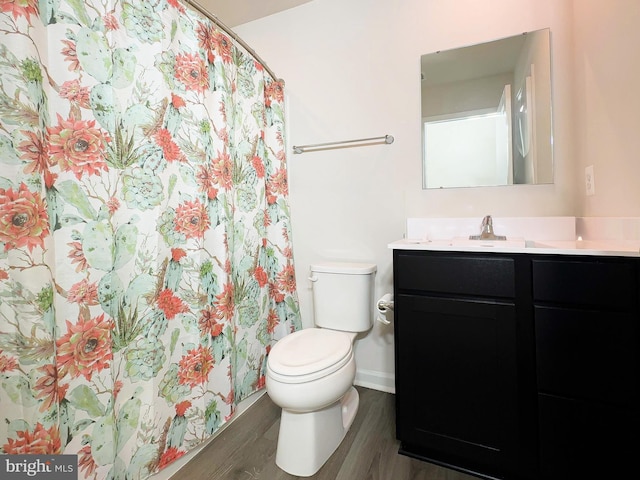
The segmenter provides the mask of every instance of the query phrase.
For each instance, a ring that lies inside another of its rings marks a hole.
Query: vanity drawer
[[[478,256],[461,254],[440,254],[431,252],[424,254],[417,252],[407,252],[395,250],[394,277],[397,289],[407,291],[422,291],[440,293],[491,297],[514,298],[515,288],[514,259],[495,255]]]
[[[550,260],[536,259],[532,260],[533,284],[533,301],[551,302],[628,311],[636,309],[638,294],[637,271],[636,264],[629,261],[604,260],[592,261],[581,261],[559,260],[555,258]]]

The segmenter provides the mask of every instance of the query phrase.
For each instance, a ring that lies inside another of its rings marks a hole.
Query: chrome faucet
[[[493,228],[492,219],[491,215],[486,215],[483,219],[481,225],[481,231],[479,235],[470,235],[469,238],[471,240],[506,240],[506,236],[499,236],[494,234]]]

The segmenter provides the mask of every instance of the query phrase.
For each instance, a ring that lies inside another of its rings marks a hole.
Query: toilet
[[[372,325],[373,293],[376,265],[367,263],[333,263],[316,263],[310,266],[313,297],[315,327],[304,329],[286,336],[275,344],[268,356],[266,374],[266,390],[272,401],[282,409],[275,464],[291,475],[306,477],[315,474],[339,446],[354,420],[359,404],[358,394],[353,385],[356,369],[353,345],[358,333],[368,331]]]

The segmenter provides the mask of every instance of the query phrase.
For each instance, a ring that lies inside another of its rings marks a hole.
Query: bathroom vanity
[[[615,478],[617,473],[635,470],[635,458],[640,450],[640,256],[638,250],[620,253],[576,248],[568,244],[561,248],[465,248],[400,241],[390,245],[393,250],[396,372],[396,429],[402,453],[486,478],[521,479],[542,479]]]

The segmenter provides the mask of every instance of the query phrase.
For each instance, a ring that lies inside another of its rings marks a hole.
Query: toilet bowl
[[[281,420],[275,464],[288,473],[298,476],[310,476],[317,472],[339,445],[355,418],[359,400],[357,392],[353,386],[356,370],[355,359],[352,347],[353,336],[346,333],[314,328],[310,328],[288,335],[271,350],[267,365],[266,380],[267,392],[274,403],[282,408]]]
[[[345,394],[352,385],[355,377],[355,359],[352,347],[352,340],[355,336],[347,333],[315,328],[308,328],[289,335],[275,345],[269,354],[266,376],[269,395],[276,404],[283,408],[300,413],[314,411],[328,406]]]
[[[275,464],[291,475],[305,477],[315,474],[339,446],[354,420],[359,404],[358,394],[353,385],[356,369],[353,347],[357,334],[370,329],[373,304],[373,276],[377,266],[370,264],[344,264],[333,263],[311,265],[314,299],[315,327],[304,329],[286,336],[275,344],[268,355],[266,373],[266,387],[268,395],[282,410]]]

